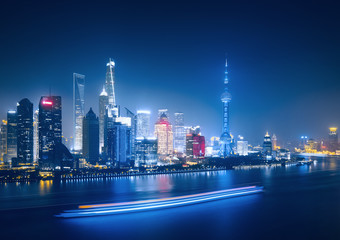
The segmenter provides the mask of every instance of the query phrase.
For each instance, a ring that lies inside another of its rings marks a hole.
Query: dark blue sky
[[[234,135],[242,134],[253,143],[260,143],[266,130],[277,134],[279,141],[298,138],[302,134],[314,137],[325,136],[330,125],[340,126],[340,113],[338,105],[340,101],[340,27],[339,6],[336,2],[320,1],[255,1],[216,1],[114,1],[106,2],[98,1],[91,3],[71,1],[51,1],[37,2],[3,1],[0,10],[0,77],[1,81],[0,96],[0,117],[4,119],[7,110],[13,108],[20,99],[27,97],[37,106],[40,96],[48,94],[51,85],[52,93],[63,97],[64,134],[71,135],[72,109],[72,72],[86,74],[86,109],[93,107],[98,114],[98,97],[105,79],[105,64],[110,56],[116,63],[116,94],[118,103],[134,111],[141,108],[151,110],[155,116],[158,108],[169,108],[170,112],[184,111],[187,125],[200,125],[205,136],[220,135],[222,122],[222,107],[220,99],[223,89],[224,58],[228,55],[230,88],[233,99],[231,105],[231,130]]]

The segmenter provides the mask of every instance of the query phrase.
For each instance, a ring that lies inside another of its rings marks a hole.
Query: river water
[[[332,158],[320,158],[310,166],[305,166],[268,167],[210,172],[201,172],[178,174],[125,177],[106,180],[81,180],[65,182],[42,181],[35,183],[0,183],[0,239],[190,239],[340,239],[340,159]],[[161,198],[207,192],[244,186],[259,185],[264,187],[263,193],[180,207],[126,214],[81,218],[57,218],[56,215],[66,210],[76,209],[79,204],[108,203]]]

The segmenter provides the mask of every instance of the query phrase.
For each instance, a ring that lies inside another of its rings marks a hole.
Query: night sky
[[[279,143],[305,135],[316,138],[326,136],[330,126],[340,126],[340,30],[340,7],[336,2],[320,1],[224,1],[178,1],[94,1],[90,3],[71,1],[18,2],[20,1],[2,1],[0,9],[0,118],[5,119],[7,109],[16,109],[16,102],[27,96],[37,108],[40,96],[49,94],[50,86],[54,95],[61,95],[63,100],[63,127],[65,136],[72,135],[72,72],[86,74],[86,113],[91,106],[98,115],[98,98],[105,80],[106,63],[111,56],[116,63],[116,99],[118,104],[132,110],[145,109],[152,110],[154,122],[158,108],[169,108],[171,115],[176,111],[184,111],[186,125],[200,125],[205,137],[220,136],[222,127],[222,105],[220,98],[223,91],[223,85],[225,57],[228,57],[230,88],[233,99],[231,103],[231,130],[234,137],[240,134],[252,143],[261,143],[266,130],[277,135]]]

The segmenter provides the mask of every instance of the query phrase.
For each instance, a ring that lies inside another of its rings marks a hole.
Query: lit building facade
[[[205,154],[205,137],[198,134],[191,133],[186,135],[186,156],[189,158],[197,159],[198,158],[204,158]]]
[[[34,112],[33,119],[33,158],[34,162],[37,162],[39,158],[39,134],[38,136],[39,129],[39,111],[38,109]]]
[[[186,131],[184,125],[184,114],[180,112],[176,112],[178,113],[175,113],[175,117],[174,134],[174,151],[177,153],[184,153],[186,149]]]
[[[275,134],[273,134],[272,138],[272,142],[273,150],[277,150],[277,146],[278,148],[277,143],[277,138]]]
[[[33,162],[33,133],[33,104],[26,98],[20,101],[17,106],[17,153],[18,163],[25,164],[32,164]]]
[[[12,162],[12,158],[17,158],[17,112],[11,110],[7,112],[7,162],[11,163]]]
[[[105,116],[106,108],[108,105],[109,100],[108,99],[108,95],[104,87],[103,90],[100,95],[99,98],[99,149],[100,153],[102,153],[104,145],[104,138],[105,120]]]
[[[106,66],[107,66],[106,71],[106,77],[105,86],[105,90],[108,96],[108,103],[112,106],[116,106],[115,97],[115,90],[114,86],[115,80],[115,62],[110,59],[109,60],[109,61]]]
[[[155,135],[157,139],[158,150],[158,154],[162,157],[173,154],[173,135],[172,126],[169,121],[168,118],[164,112],[160,117],[160,119],[156,122],[155,127]]]
[[[77,73],[73,73],[73,141],[73,150],[76,152],[81,152],[82,150],[82,136],[83,132],[82,128],[83,120],[85,113],[85,100],[84,96],[85,92],[84,93],[85,87],[85,76]]]
[[[137,121],[136,124],[137,127],[136,132],[136,137],[139,138],[146,138],[150,137],[150,111],[143,110],[139,110],[137,111],[136,120]]]
[[[44,96],[40,98],[39,107],[39,167],[42,169],[51,169],[60,168],[61,164],[56,157],[55,154],[56,145],[62,144],[62,105],[60,96]]]
[[[136,141],[136,150],[135,167],[139,167],[143,166],[144,167],[148,167],[157,165],[158,158],[157,149],[157,139],[155,138],[147,138],[141,137],[143,138],[137,138]]]
[[[224,158],[230,156],[232,153],[232,138],[230,134],[230,122],[229,105],[231,101],[231,95],[229,92],[228,88],[229,82],[228,77],[227,66],[227,62],[226,60],[225,67],[224,90],[224,92],[221,97],[221,100],[223,104],[223,129],[222,134],[220,138],[220,157]]]
[[[237,154],[241,156],[247,156],[248,154],[248,141],[245,141],[243,137],[239,136],[239,140],[237,142]]]
[[[329,142],[328,147],[329,151],[334,152],[339,149],[338,136],[337,129],[336,127],[333,127],[329,128]]]
[[[86,115],[83,120],[83,156],[86,160],[88,162],[94,165],[99,162],[99,122],[98,118],[91,107],[89,111]]]
[[[0,127],[0,161],[1,163],[5,163],[7,154],[7,122],[6,120],[2,120]]]
[[[267,133],[269,132],[267,132],[264,138],[263,147],[263,156],[268,160],[270,160],[272,157],[272,143],[270,135]]]

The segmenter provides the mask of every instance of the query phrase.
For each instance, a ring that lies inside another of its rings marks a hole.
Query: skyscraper
[[[248,154],[248,141],[245,141],[243,137],[241,136],[239,136],[239,140],[237,142],[237,153],[241,156],[247,156]]]
[[[85,110],[84,106],[85,102],[84,96],[85,80],[85,76],[77,73],[73,73],[73,134],[74,144],[73,149],[77,152],[81,152],[82,150],[82,136],[83,132],[82,129],[83,119],[85,114]]]
[[[7,122],[6,120],[2,120],[2,122],[0,126],[0,162],[3,163],[6,161],[7,151]]]
[[[17,154],[18,162],[24,164],[33,164],[33,104],[26,98],[20,101],[17,106]]]
[[[150,111],[142,110],[138,110],[137,113],[137,132],[136,137],[139,138],[145,138],[150,137]]]
[[[107,64],[106,74],[105,89],[107,93],[110,106],[111,105],[116,107],[114,86],[115,80],[115,75],[114,77],[115,71],[115,62],[110,59],[109,58],[109,62]]]
[[[34,112],[33,119],[33,158],[34,162],[37,162],[39,158],[39,134],[38,136],[39,128],[39,109],[38,109]]]
[[[105,86],[99,97],[99,149],[100,153],[102,153],[104,145],[104,136],[105,122],[105,118],[106,106],[108,105],[109,101],[108,95],[106,91],[105,90]]]
[[[267,160],[271,160],[272,156],[272,143],[270,135],[267,133],[269,132],[267,132],[264,138],[263,147],[263,155]]]
[[[165,113],[162,113],[159,120],[156,122],[155,127],[155,135],[157,139],[158,150],[158,154],[162,156],[159,157],[162,157],[173,154],[173,135],[172,126],[169,121],[168,118]]]
[[[61,164],[55,156],[55,148],[57,144],[62,144],[62,113],[61,96],[44,96],[40,98],[39,107],[39,167],[43,169],[54,169],[61,166]]]
[[[205,154],[205,137],[200,135],[201,134],[190,133],[186,135],[186,156],[189,158],[197,159],[198,158],[204,158]]]
[[[176,153],[183,153],[185,152],[186,144],[186,133],[184,125],[184,114],[181,112],[177,112],[176,114],[175,112],[175,116],[174,135],[174,149]]]
[[[157,165],[158,158],[157,151],[157,139],[155,138],[146,138],[142,137],[136,139],[136,151],[135,166],[138,167],[145,166],[143,167],[153,166]]]
[[[159,109],[158,112],[158,121],[160,119],[163,114],[165,114],[165,115],[169,120],[169,114],[168,109]]]
[[[329,151],[334,152],[339,149],[338,136],[337,129],[336,127],[333,127],[329,128]]]
[[[99,123],[98,118],[93,111],[91,107],[89,111],[86,115],[83,120],[83,155],[86,160],[95,165],[98,162],[99,158]]]
[[[232,139],[230,134],[230,130],[229,121],[230,120],[229,115],[229,104],[231,100],[231,94],[229,93],[228,86],[229,82],[228,78],[227,65],[227,61],[226,59],[225,68],[224,88],[224,92],[221,97],[221,100],[223,104],[223,130],[222,134],[220,138],[220,156],[224,158],[230,156],[232,153]]]
[[[272,139],[273,150],[277,150],[277,138],[275,134],[273,134]]]
[[[12,162],[12,158],[17,158],[17,112],[11,110],[7,112],[7,162]]]

